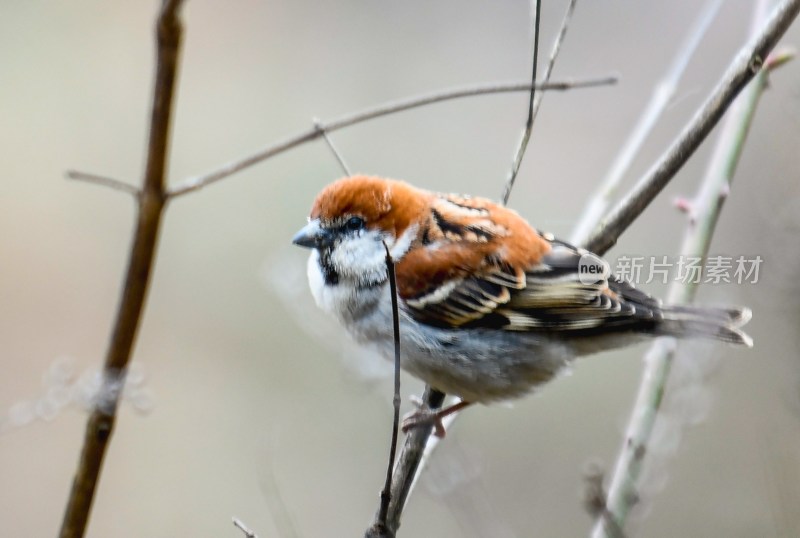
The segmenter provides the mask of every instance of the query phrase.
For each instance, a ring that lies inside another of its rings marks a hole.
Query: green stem
[[[596,524],[592,533],[593,538],[614,537],[623,529],[629,512],[638,499],[637,486],[658,412],[661,406],[677,343],[671,338],[659,338],[645,356],[645,371],[612,478],[606,503],[606,511]],[[733,105],[723,125],[707,170],[691,209],[690,222],[684,236],[681,254],[685,257],[706,257],[723,204],[728,194],[756,108],[767,82],[767,70],[761,70],[749,86]],[[669,288],[668,303],[690,303],[694,298],[698,285],[691,282],[676,282]]]

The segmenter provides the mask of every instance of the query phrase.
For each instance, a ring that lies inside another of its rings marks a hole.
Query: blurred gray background
[[[262,536],[360,536],[374,514],[385,470],[391,411],[386,365],[353,350],[330,320],[316,312],[304,283],[305,252],[290,247],[289,238],[303,224],[315,192],[341,173],[322,141],[293,150],[171,204],[166,215],[152,287],[135,354],[137,385],[122,407],[91,519],[89,537],[242,536],[229,522],[237,515]],[[131,238],[133,203],[122,193],[63,179],[70,167],[139,183],[143,164],[153,68],[152,22],[159,2],[5,1],[0,9],[0,395],[0,536],[53,536],[58,530],[87,417],[68,388],[86,382],[102,362]],[[800,69],[795,61],[776,72],[758,112],[711,252],[764,258],[758,284],[706,286],[699,291],[699,302],[751,305],[755,315],[748,328],[756,343],[752,351],[715,346],[687,345],[689,367],[678,374],[632,533],[643,536],[796,536],[800,531],[800,402],[798,286],[800,213]],[[467,83],[525,79],[529,76],[530,6],[522,1],[313,2],[306,0],[215,2],[192,0],[184,9],[186,29],[169,172],[173,185],[310,126],[312,116],[327,119],[391,99]],[[539,394],[508,405],[466,411],[436,454],[403,518],[403,536],[582,536],[592,524],[580,501],[583,468],[590,459],[612,464],[640,377],[644,347],[589,358]],[[510,204],[538,227],[567,237],[593,188],[608,168],[700,8],[698,1],[648,2],[609,0],[580,2],[553,79],[620,73],[617,87],[547,94]],[[526,95],[514,94],[448,102],[353,127],[332,136],[356,171],[401,178],[432,189],[499,197],[526,110]],[[701,102],[745,38],[752,10],[750,1],[729,0],[704,39],[667,113],[635,162],[629,183],[649,166]],[[712,145],[706,144],[610,255],[675,255],[686,219],[671,206],[674,196],[692,196]],[[563,1],[544,4],[541,47],[545,58],[566,5]],[[404,377],[403,400],[421,384]],[[800,44],[797,24],[783,42]],[[666,286],[651,284],[645,290],[663,295]]]

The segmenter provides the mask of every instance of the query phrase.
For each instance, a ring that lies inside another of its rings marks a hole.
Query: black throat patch
[[[339,275],[333,266],[330,259],[331,255],[331,249],[319,249],[319,265],[324,277],[326,285],[337,285],[339,282]]]

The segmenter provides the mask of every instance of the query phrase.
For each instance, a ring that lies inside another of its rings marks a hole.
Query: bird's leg
[[[471,404],[462,400],[442,409],[434,410],[430,408],[421,400],[414,395],[410,399],[417,409],[404,416],[401,428],[404,433],[406,433],[413,428],[422,426],[433,425],[434,429],[434,435],[440,438],[444,438],[446,433],[442,419],[449,415],[457,412]]]

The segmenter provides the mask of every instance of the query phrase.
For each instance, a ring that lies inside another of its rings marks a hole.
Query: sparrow
[[[434,424],[438,436],[444,436],[441,418],[472,403],[484,404],[521,397],[554,378],[575,358],[636,343],[656,336],[701,337],[752,347],[752,339],[739,329],[752,317],[749,308],[667,305],[613,275],[609,264],[596,255],[534,229],[517,212],[484,198],[430,192],[396,180],[360,175],[340,179],[324,188],[314,200],[307,224],[293,237],[294,244],[311,249],[306,272],[316,305],[336,318],[357,342],[374,346],[388,359],[394,356],[393,318],[386,260],[387,248],[395,265],[399,315],[402,369],[440,391],[460,397],[461,402],[441,410],[419,409],[404,420],[403,431],[421,424]]]

